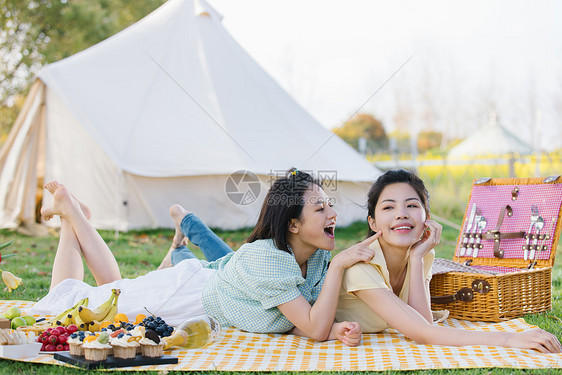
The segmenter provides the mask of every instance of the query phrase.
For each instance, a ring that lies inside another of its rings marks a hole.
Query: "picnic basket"
[[[500,322],[528,314],[551,310],[551,273],[561,229],[562,179],[559,175],[544,178],[491,179],[485,178],[474,181],[461,232],[458,238],[453,260],[435,259],[430,287],[432,310],[448,309],[452,318],[476,321]]]

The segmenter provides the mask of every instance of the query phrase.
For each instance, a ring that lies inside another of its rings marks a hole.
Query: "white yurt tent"
[[[522,140],[499,123],[495,114],[491,114],[488,123],[451,149],[448,154],[448,158],[453,159],[459,159],[475,157],[494,156],[509,154],[527,155],[532,153],[533,149],[530,145]]]
[[[450,150],[447,157],[449,161],[484,158],[490,159],[507,156],[507,161],[509,172],[509,177],[515,178],[515,166],[516,156],[529,155],[533,151],[532,147],[503,126],[498,122],[496,114],[492,113],[487,124],[475,132]]]
[[[340,139],[324,128],[290,97],[234,40],[222,26],[220,15],[203,0],[170,0],[145,18],[114,36],[73,56],[47,66],[41,71],[13,128],[0,153],[0,227],[14,227],[35,220],[37,207],[52,198],[41,189],[42,183],[55,179],[63,183],[93,210],[92,222],[97,228],[122,230],[152,227],[173,227],[167,208],[173,203],[178,203],[195,212],[211,226],[225,228],[253,226],[272,177],[291,167],[313,172],[327,181],[327,194],[335,198],[339,225],[365,219],[364,205],[368,187],[380,172]]]

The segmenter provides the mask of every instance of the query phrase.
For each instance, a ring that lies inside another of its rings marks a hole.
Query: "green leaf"
[[[7,247],[13,243],[13,240],[12,240],[10,241],[9,241],[3,244],[0,244],[0,250],[1,250]]]

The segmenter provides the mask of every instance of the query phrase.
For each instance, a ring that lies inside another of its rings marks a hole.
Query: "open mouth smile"
[[[324,228],[324,232],[326,233],[328,237],[332,238],[336,237],[334,235],[335,226],[335,223],[332,223]]]

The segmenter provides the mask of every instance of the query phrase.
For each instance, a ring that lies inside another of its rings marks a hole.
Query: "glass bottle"
[[[215,341],[219,337],[221,330],[220,323],[213,317],[205,315],[201,315],[186,320],[179,325],[171,336],[163,338],[165,342],[164,351],[172,347],[179,347],[187,349],[194,349],[201,348]]]

